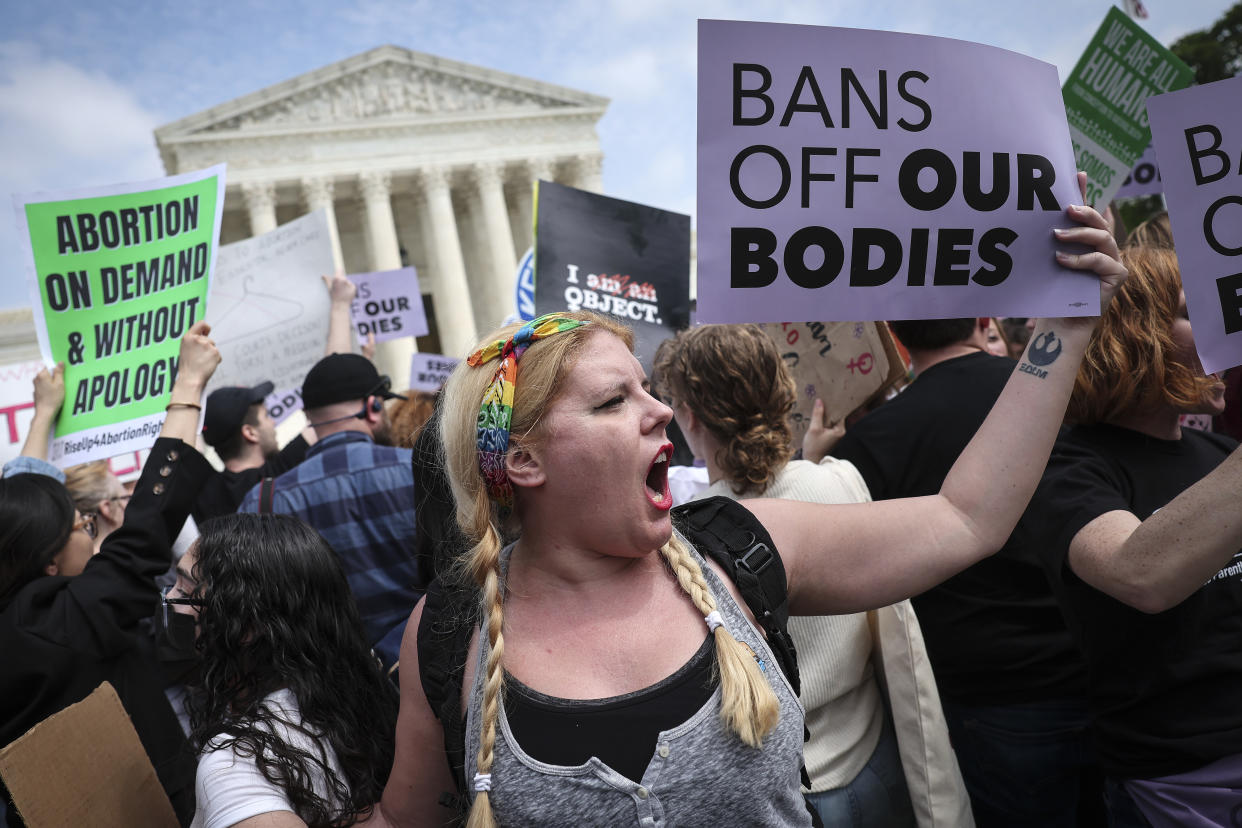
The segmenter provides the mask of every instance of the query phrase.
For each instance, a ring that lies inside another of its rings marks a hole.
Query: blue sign
[[[532,246],[524,255],[518,265],[516,283],[516,305],[518,316],[524,320],[532,320],[535,316],[535,303],[534,292],[535,288],[534,271],[534,250]]]

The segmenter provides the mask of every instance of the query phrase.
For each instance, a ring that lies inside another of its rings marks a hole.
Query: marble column
[[[327,220],[332,247],[335,270],[344,272],[343,257],[340,244],[334,204],[333,181],[330,177],[304,177],[301,182],[303,197],[309,213],[322,208],[326,210]]]
[[[276,228],[277,224],[275,208],[275,187],[273,182],[248,182],[241,185],[241,191],[248,211],[252,236],[258,236],[266,233]]]
[[[387,172],[368,172],[359,175],[359,182],[363,197],[370,245],[369,260],[374,271],[385,271],[401,268],[400,251],[390,199],[391,175]]]
[[[391,176],[387,171],[363,172],[359,177],[359,184],[363,195],[371,266],[376,272],[401,269],[400,250],[390,198]],[[413,337],[404,337],[378,344],[374,358],[378,370],[391,378],[395,388],[408,388],[411,358],[416,349]]]
[[[482,216],[485,244],[490,259],[491,269],[490,278],[477,280],[480,285],[486,285],[486,317],[478,320],[482,327],[490,329],[498,325],[508,315],[514,312],[516,258],[514,254],[513,239],[503,189],[504,164],[492,162],[475,164],[472,171]]]
[[[474,345],[477,335],[469,288],[451,196],[448,170],[437,167],[423,169],[421,173],[422,191],[431,230],[430,257],[435,279],[435,302],[440,341],[446,355],[463,358]]]
[[[514,234],[517,242],[518,255],[522,255],[533,243],[533,192],[534,182],[540,180],[553,180],[554,168],[552,160],[544,158],[537,158],[528,160],[525,166],[527,180],[521,190],[517,202],[519,221],[520,226]]]
[[[602,167],[603,159],[601,154],[583,154],[575,157],[575,181],[574,186],[581,189],[597,193],[603,193],[602,178]]]

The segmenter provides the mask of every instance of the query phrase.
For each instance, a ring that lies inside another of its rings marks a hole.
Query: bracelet
[[[170,411],[173,407],[180,407],[191,408],[200,411],[202,410],[202,406],[198,403],[186,402],[170,402],[166,407],[166,411]]]

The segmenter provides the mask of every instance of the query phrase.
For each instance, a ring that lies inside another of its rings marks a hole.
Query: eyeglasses
[[[72,531],[82,530],[90,539],[94,540],[98,534],[98,530],[96,521],[97,515],[94,513],[85,513],[78,516],[72,526]]]
[[[169,593],[176,585],[164,586],[161,591],[161,609],[164,628],[169,629],[171,620],[170,613],[175,612],[172,608],[173,605],[182,605],[200,608],[206,604],[202,598],[190,597],[169,597]]]
[[[169,593],[177,586],[175,584],[163,587],[161,591],[161,600],[162,606],[167,607],[171,605],[184,605],[199,608],[203,607],[206,603],[204,599],[196,597],[169,597]]]

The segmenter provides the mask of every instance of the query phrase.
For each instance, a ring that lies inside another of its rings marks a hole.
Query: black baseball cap
[[[391,391],[391,381],[388,376],[379,374],[372,362],[359,354],[345,353],[334,353],[323,358],[308,372],[302,387],[303,406],[307,409],[314,409],[337,403],[364,399],[369,396],[377,396],[386,399],[408,399]]]
[[[214,390],[207,398],[202,432],[205,442],[212,447],[219,447],[238,433],[251,406],[262,402],[274,389],[273,382],[267,381],[253,387],[225,387]]]

